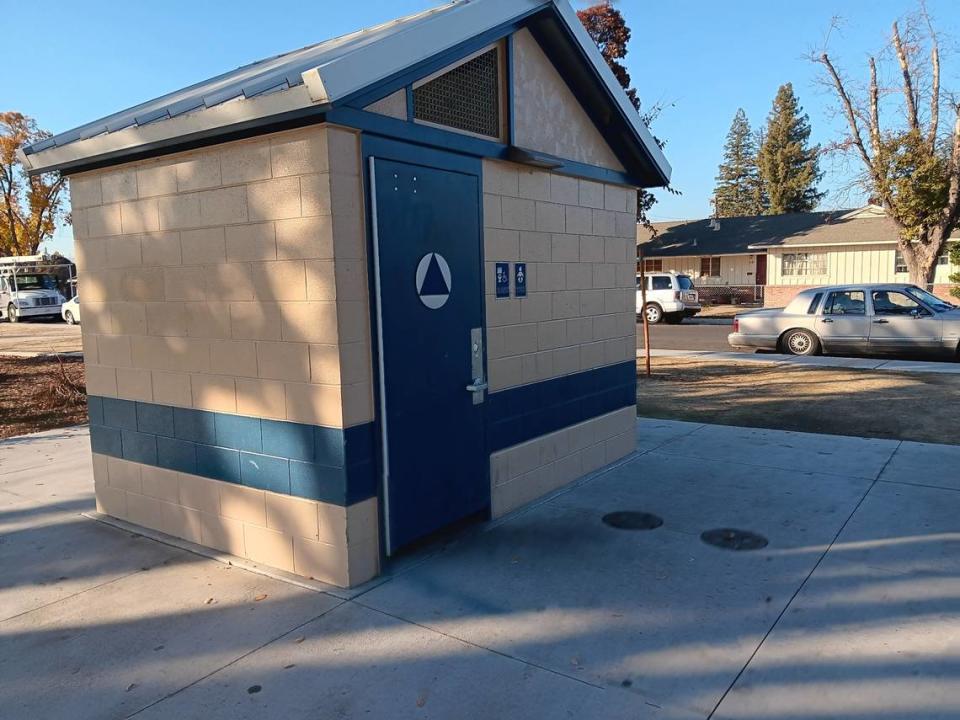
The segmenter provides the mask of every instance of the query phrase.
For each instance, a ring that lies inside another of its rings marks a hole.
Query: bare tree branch
[[[821,53],[820,60],[826,67],[841,101],[851,132],[851,142],[858,151],[867,167],[872,172],[872,164],[871,159],[864,145],[861,132],[854,107],[841,79],[827,53]]]
[[[875,58],[871,56],[869,59],[870,81],[869,95],[870,111],[870,135],[871,145],[874,157],[878,157],[881,149],[880,144],[879,101],[879,90]]]
[[[930,123],[927,140],[933,152],[936,148],[939,120],[940,98],[940,79],[941,75],[939,46],[936,33],[933,27],[925,2],[921,1],[921,14],[926,23],[931,44],[931,74]]]
[[[892,26],[894,46],[901,69],[903,81],[903,90],[908,124],[912,130],[919,130],[919,125],[916,102],[908,57],[900,35],[898,24],[895,20]]]

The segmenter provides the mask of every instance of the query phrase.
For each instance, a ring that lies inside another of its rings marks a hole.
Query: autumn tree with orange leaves
[[[66,219],[63,210],[63,192],[65,180],[59,173],[47,173],[29,178],[18,158],[17,151],[23,147],[50,137],[50,133],[40,130],[33,119],[17,112],[2,112],[0,116],[0,256],[36,254],[42,242],[51,238],[59,220]]]

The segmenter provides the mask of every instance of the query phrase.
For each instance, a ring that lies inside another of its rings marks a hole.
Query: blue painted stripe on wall
[[[94,452],[142,463],[219,480],[340,505],[352,504],[376,495],[377,485],[374,458],[374,430],[373,423],[342,429],[167,406],[157,404],[91,396],[88,400],[91,429],[91,445]]]
[[[497,392],[489,395],[487,401],[488,423],[487,436],[488,450],[493,452],[518,444],[636,403],[636,366],[634,362],[627,362]]]

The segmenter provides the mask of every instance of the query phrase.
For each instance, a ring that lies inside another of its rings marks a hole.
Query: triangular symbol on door
[[[420,291],[420,295],[448,295],[450,291],[440,267],[435,254],[433,254],[429,262]]]

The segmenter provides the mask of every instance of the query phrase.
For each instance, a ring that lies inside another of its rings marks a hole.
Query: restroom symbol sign
[[[526,263],[515,263],[515,293],[516,297],[526,297],[527,293],[527,282]]]
[[[415,280],[417,293],[422,303],[428,308],[434,310],[441,308],[445,305],[450,295],[452,287],[452,280],[450,268],[444,257],[438,253],[427,253],[420,261],[417,267]]]
[[[509,263],[503,262],[498,262],[495,266],[495,276],[496,298],[506,298],[510,296],[510,288]]]

